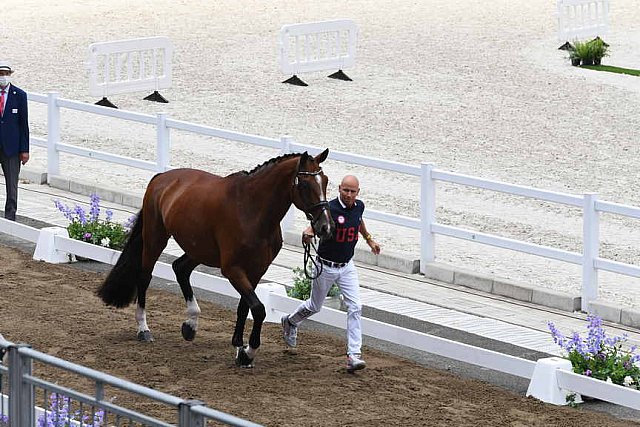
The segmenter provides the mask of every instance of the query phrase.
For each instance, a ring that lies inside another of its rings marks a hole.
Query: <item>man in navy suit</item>
[[[26,164],[29,159],[29,138],[27,94],[16,86],[11,84],[11,76],[13,71],[8,61],[0,60],[0,161],[5,179],[6,189],[5,218],[15,221],[17,208],[18,184],[18,179],[21,165]]]

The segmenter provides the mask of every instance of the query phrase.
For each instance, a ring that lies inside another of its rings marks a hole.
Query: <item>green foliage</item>
[[[597,38],[588,42],[590,49],[591,54],[594,59],[600,59],[608,55],[608,47],[602,39]]]
[[[590,69],[599,71],[603,71],[620,74],[624,74],[636,76],[640,76],[640,70],[605,65],[594,65],[590,66],[583,67]]]
[[[122,250],[127,239],[130,226],[135,219],[135,215],[129,218],[129,220],[124,224],[117,223],[112,221],[113,214],[110,210],[106,210],[106,219],[100,218],[101,209],[100,206],[100,200],[97,195],[92,194],[90,198],[90,208],[88,214],[82,206],[76,205],[73,209],[56,200],[54,203],[59,210],[70,222],[67,228],[70,238],[118,250]]]
[[[67,227],[70,238],[118,250],[123,248],[129,232],[121,224],[113,222],[100,220],[88,221],[84,224],[79,221],[72,221]]]
[[[566,401],[568,406],[572,408],[577,408],[578,406],[577,402],[576,401],[576,395],[575,393],[571,393],[566,395]]]
[[[640,390],[640,355],[634,354],[636,350],[635,345],[628,350],[624,349],[622,345],[627,339],[627,335],[607,337],[600,317],[593,315],[587,316],[588,324],[588,335],[584,338],[574,331],[570,337],[562,335],[552,322],[547,323],[554,341],[566,352],[566,357],[571,363],[574,372],[597,379]]]
[[[597,353],[582,353],[577,350],[573,350],[568,353],[567,358],[572,362],[573,372],[590,376],[594,378],[620,385],[632,386],[638,390],[640,383],[640,368],[632,360],[633,355],[621,349],[620,344],[608,345],[603,343]]]
[[[294,282],[294,286],[287,289],[287,295],[293,298],[304,300],[309,299],[311,292],[311,287],[312,283],[311,279],[306,276],[303,269],[299,267],[295,267],[293,270]],[[333,283],[327,295],[330,297],[338,296],[340,292],[338,287]],[[308,266],[308,271],[314,271],[311,262]]]
[[[568,52],[571,59],[580,59],[584,63],[591,64],[595,61],[599,60],[608,55],[608,46],[600,37],[592,40],[583,42],[581,41],[575,41],[573,45],[573,49]]]

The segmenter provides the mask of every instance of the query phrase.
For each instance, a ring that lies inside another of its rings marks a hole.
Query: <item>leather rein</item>
[[[304,253],[303,259],[304,265],[303,269],[306,277],[313,280],[321,274],[323,269],[323,264],[316,261],[311,252],[311,248],[317,254],[317,248],[314,243],[315,237],[308,243],[302,242]],[[311,223],[312,229],[324,211],[330,208],[327,200],[323,200],[302,210]],[[316,176],[322,173],[321,167],[319,170],[314,172],[304,171],[298,171],[293,185],[294,188],[298,186],[298,175],[309,176]],[[316,274],[314,275],[309,272],[309,264],[313,265]],[[318,215],[314,217],[311,211],[320,208]]]

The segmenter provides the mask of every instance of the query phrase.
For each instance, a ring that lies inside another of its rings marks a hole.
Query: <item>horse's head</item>
[[[327,158],[329,150],[327,149],[314,158],[306,152],[301,155],[293,187],[293,202],[296,207],[304,212],[309,220],[316,236],[322,239],[331,237],[335,230],[335,225],[330,214],[326,194],[328,178],[323,172],[320,164]]]

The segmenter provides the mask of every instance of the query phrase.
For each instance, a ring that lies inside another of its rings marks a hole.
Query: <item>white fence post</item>
[[[281,228],[283,235],[288,231],[293,230],[295,222],[295,207],[292,205],[281,222]],[[281,154],[287,154],[291,152],[291,144],[293,141],[293,137],[286,135],[280,138],[281,144]]]
[[[420,204],[420,216],[421,220],[420,237],[420,272],[424,274],[426,273],[427,264],[434,261],[435,257],[435,237],[431,227],[435,220],[435,182],[432,178],[432,171],[434,167],[434,163],[424,162],[421,165],[421,181]]]
[[[584,193],[583,216],[583,248],[582,277],[581,310],[585,312],[589,312],[589,302],[598,298],[598,273],[594,263],[599,254],[599,215],[595,208],[595,204],[598,199],[596,193]]]
[[[157,155],[157,170],[159,173],[164,172],[170,168],[170,131],[166,124],[167,113],[157,113],[157,145],[156,149]]]
[[[41,260],[50,263],[56,264],[74,262],[76,259],[74,254],[56,249],[55,240],[56,235],[69,238],[68,229],[61,227],[45,227],[40,230],[33,256],[33,260]]]
[[[59,169],[59,154],[56,146],[60,140],[60,109],[57,104],[58,92],[49,92],[47,100],[47,130],[48,134],[47,141],[47,183],[50,184],[51,176],[56,176],[60,174]]]

